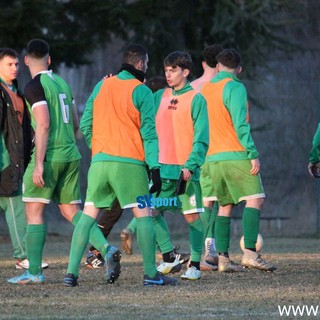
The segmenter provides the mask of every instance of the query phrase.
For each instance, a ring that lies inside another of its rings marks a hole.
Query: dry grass
[[[200,281],[192,282],[179,281],[179,285],[175,287],[165,287],[143,288],[142,283],[142,274],[141,257],[135,244],[135,254],[131,256],[123,255],[121,276],[115,284],[111,285],[106,284],[103,279],[104,270],[90,270],[82,267],[80,275],[79,287],[69,288],[63,287],[62,280],[65,272],[70,239],[57,236],[48,236],[45,251],[45,256],[50,265],[49,269],[45,270],[46,284],[38,286],[14,286],[6,283],[7,278],[17,275],[21,272],[13,268],[14,260],[7,258],[12,254],[8,239],[2,239],[0,247],[1,276],[0,309],[0,319],[127,319],[249,319],[281,319],[277,305],[318,305],[319,301],[320,268],[319,239],[313,238],[282,239],[274,238],[265,240],[264,257],[276,263],[279,268],[275,273],[267,273],[256,270],[249,270],[240,274],[221,274],[217,272],[204,272]],[[238,241],[233,241],[231,251],[233,259],[237,261],[241,258]],[[187,250],[187,242],[179,241],[183,250]],[[119,240],[115,239],[111,242],[117,245]]]

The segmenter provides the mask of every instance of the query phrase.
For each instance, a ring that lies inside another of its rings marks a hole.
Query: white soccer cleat
[[[192,266],[187,269],[187,270],[182,276],[181,274],[181,279],[186,280],[199,280],[201,277],[201,271],[197,269],[193,266]]]
[[[164,275],[169,273],[173,273],[172,274],[180,271],[181,269],[181,265],[180,261],[176,258],[175,259],[172,263],[167,262],[163,262],[157,267],[157,271]]]

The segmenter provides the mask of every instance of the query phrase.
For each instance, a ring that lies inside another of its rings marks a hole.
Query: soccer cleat
[[[109,246],[108,250],[105,256],[105,266],[106,268],[105,277],[108,283],[113,283],[117,280],[120,275],[121,271],[120,258],[121,260],[121,251],[116,248],[112,246]]]
[[[218,266],[218,255],[216,251],[215,243],[213,238],[206,238],[205,243],[205,249],[204,260],[209,264],[216,266]]]
[[[180,247],[181,246],[178,246],[174,247],[173,251],[175,255],[175,258],[178,259],[181,265],[186,263],[188,262],[190,258],[190,254],[188,253],[179,253],[178,251]]]
[[[29,260],[27,259],[23,259],[21,260],[17,260],[16,263],[15,268],[18,269],[29,269]],[[43,261],[42,262],[42,269],[48,268],[48,263],[47,263]]]
[[[94,250],[90,251],[90,249],[87,254],[86,260],[85,263],[86,266],[91,269],[98,269],[104,266],[104,260],[101,254],[98,250]]]
[[[7,279],[8,283],[15,284],[23,285],[26,284],[40,284],[44,283],[45,279],[42,273],[41,273],[38,275],[31,275],[27,269],[22,275],[13,278]]]
[[[168,262],[163,262],[157,267],[157,271],[164,275],[169,273],[173,273],[172,274],[180,271],[181,269],[181,264],[177,258],[175,258],[175,259],[172,263]]]
[[[185,273],[181,275],[181,279],[186,280],[197,280],[201,278],[201,271],[195,268],[197,267],[194,266],[190,266]]]
[[[121,242],[121,247],[123,252],[129,255],[131,255],[133,254],[132,245],[132,235],[129,229],[123,229],[120,234]]]
[[[214,254],[210,254],[204,257],[205,262],[209,264],[214,266],[218,266],[219,259],[217,254],[213,255]]]
[[[203,271],[217,271],[218,269],[219,268],[215,265],[210,264],[205,261],[201,261],[200,264],[200,270]]]
[[[246,268],[255,268],[257,269],[271,272],[276,270],[277,269],[275,266],[261,258],[261,255],[256,252],[246,249],[244,249],[244,253],[241,260],[241,264]]]
[[[78,281],[77,283],[78,277],[74,276],[74,274],[68,273],[70,274],[66,274],[66,276],[65,276],[63,281],[65,286],[71,287],[78,286]]]
[[[229,259],[229,258],[222,255],[219,255],[219,259],[218,270],[220,272],[230,272],[228,273],[237,272],[242,272],[244,271],[243,266],[235,263]]]
[[[169,285],[175,285],[177,284],[177,280],[176,279],[165,276],[162,274],[158,272],[157,272],[156,276],[152,278],[146,275],[144,275],[144,279],[143,284],[145,286],[155,286],[162,285],[160,286]]]

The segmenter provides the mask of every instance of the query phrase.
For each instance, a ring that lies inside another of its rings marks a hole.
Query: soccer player
[[[74,231],[72,240],[69,265],[64,283],[69,286],[77,285],[78,271],[82,256],[88,241],[89,230],[94,223],[100,209],[111,207],[116,197],[122,208],[131,208],[137,222],[137,239],[143,257],[144,277],[143,284],[147,286],[164,285],[174,285],[178,281],[158,273],[155,264],[155,237],[149,208],[138,208],[137,197],[149,193],[146,163],[151,171],[153,185],[149,191],[159,193],[161,189],[160,168],[158,161],[158,140],[155,127],[153,98],[150,89],[143,84],[148,64],[148,55],[146,49],[140,45],[132,44],[127,47],[122,56],[122,65],[120,71],[117,75],[104,79],[97,84],[87,102],[81,122],[81,129],[92,152],[92,159],[88,174],[88,185],[85,206],[81,217]],[[109,245],[105,238],[105,245],[113,258],[107,261],[107,281],[113,283],[119,276],[121,271],[120,264],[121,251]]]
[[[187,280],[196,280],[201,278],[200,264],[203,242],[203,227],[198,213],[203,212],[201,190],[199,181],[200,175],[200,166],[204,163],[209,141],[209,135],[207,105],[203,96],[191,87],[188,78],[192,65],[192,59],[188,52],[176,51],[169,54],[164,60],[164,71],[169,88],[160,90],[155,93],[156,115],[156,124],[159,141],[159,160],[161,167],[162,188],[160,198],[174,198],[177,185],[180,177],[182,182],[186,184],[185,190],[180,191],[179,199],[182,204],[182,211],[189,228],[189,235],[191,254],[188,270],[180,278]],[[181,207],[163,206],[157,208],[153,211],[154,219],[154,226],[157,242],[162,253],[163,261],[158,267],[158,271],[162,273],[176,272],[181,269],[181,264],[174,254],[168,227],[160,211],[168,210],[181,212]]]
[[[100,213],[98,223],[99,228],[101,229],[105,237],[107,238],[116,222],[118,221],[121,216],[123,211],[120,205],[118,200],[116,199],[113,204],[111,210],[104,210]],[[132,238],[136,231],[136,222],[134,217],[128,227],[122,230],[120,235],[121,239],[121,246],[122,251],[129,255],[133,254],[132,245]],[[104,262],[103,258],[98,250],[92,246],[91,246],[87,254],[86,266],[93,269],[100,268]],[[151,89],[152,93],[158,90],[167,86],[165,77],[161,76],[152,76],[144,83]]]
[[[26,224],[25,207],[22,198],[22,178],[26,167],[30,160],[32,144],[32,133],[30,117],[23,97],[18,87],[17,77],[19,69],[19,60],[17,52],[10,48],[0,48],[0,150],[1,154],[0,167],[0,210],[4,211],[13,248],[13,255],[16,260],[16,269],[29,269],[29,263],[27,256],[25,239],[26,231]],[[42,265],[43,269],[49,265],[45,262]]]
[[[250,133],[250,126],[248,122],[247,95],[246,88],[237,76],[241,71],[241,56],[235,49],[224,49],[217,57],[217,74],[210,82],[203,85],[202,92],[208,104],[208,108],[210,127],[210,144],[207,156],[207,171],[212,181],[214,194],[211,196],[216,196],[219,204],[219,210],[215,227],[216,246],[219,254],[218,272],[230,272],[243,271],[243,266],[269,271],[276,270],[276,267],[261,258],[255,247],[259,230],[259,219],[261,209],[265,196],[259,172],[260,168],[259,156]],[[245,206],[242,219],[245,247],[240,266],[229,259],[230,224],[232,208],[239,203],[245,201]]]
[[[209,82],[215,76],[217,72],[216,67],[217,63],[216,56],[223,50],[223,46],[219,44],[215,44],[205,47],[205,48],[202,52],[202,63],[203,73],[200,77],[196,79],[191,82],[191,86],[196,90],[200,92],[203,85],[205,83]]]
[[[200,217],[202,221],[204,232],[204,243],[205,251],[199,267],[205,271],[217,270],[218,260],[218,256],[216,251],[214,230],[215,228],[215,221],[218,210],[218,206],[215,202],[217,197],[210,197],[212,185],[211,180],[207,178],[207,164],[205,163],[201,168],[200,184],[203,198],[204,212],[200,213]],[[203,59],[202,62],[203,74],[198,78],[191,82],[192,87],[200,92],[204,83],[208,82],[216,75],[217,71],[216,67],[217,63],[216,57],[224,48],[218,44],[208,45],[203,51],[202,54]]]
[[[60,77],[48,69],[51,62],[48,43],[41,39],[32,39],[27,46],[27,53],[25,57],[25,63],[29,68],[32,79],[25,87],[25,96],[32,118],[32,124],[35,131],[35,145],[31,160],[27,168],[23,178],[24,189],[23,194],[23,200],[26,206],[27,226],[26,240],[27,250],[27,256],[29,260],[29,270],[20,276],[14,277],[7,281],[13,284],[42,283],[46,280],[41,270],[42,253],[46,236],[46,226],[44,220],[44,210],[46,205],[52,201],[58,204],[61,214],[69,221],[76,225],[81,215],[79,208],[81,201],[80,195],[79,168],[81,156],[76,145],[75,132],[78,127],[78,122],[76,110],[69,85]],[[95,224],[92,234],[101,232]],[[95,245],[100,246],[94,239]]]
[[[111,210],[104,210],[100,213],[98,221],[98,225],[105,237],[107,238],[116,222],[118,221],[122,214],[123,210],[120,205],[117,199],[113,203]],[[136,220],[137,219],[133,218],[129,225],[124,229],[122,230],[120,235],[121,241],[121,247],[122,251],[129,255],[133,254],[132,245],[133,236],[136,232]],[[95,269],[101,268],[104,264],[104,260],[100,252],[95,248],[91,246],[87,254],[86,262],[85,263],[88,268]],[[167,86],[166,80],[164,76],[152,76],[144,83],[152,90],[150,91],[154,92]],[[176,246],[174,250],[181,264],[188,262],[190,254],[186,253],[182,253],[178,252],[179,246]]]

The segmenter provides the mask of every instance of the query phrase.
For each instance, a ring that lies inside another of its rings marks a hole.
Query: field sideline
[[[80,274],[79,287],[65,288],[62,283],[67,264],[70,238],[48,235],[45,249],[45,260],[51,265],[45,272],[46,284],[38,286],[16,286],[5,283],[7,278],[20,274],[20,270],[14,270],[14,260],[10,259],[11,247],[8,237],[0,238],[0,279],[1,283],[0,302],[0,319],[127,319],[241,319],[300,319],[320,317],[320,309],[315,317],[299,316],[280,316],[278,306],[319,306],[320,276],[320,238],[266,238],[263,250],[264,256],[278,266],[278,270],[272,274],[255,270],[248,270],[240,274],[221,274],[217,272],[203,272],[201,280],[194,282],[179,281],[177,287],[165,287],[143,288],[142,283],[142,267],[141,258],[135,242],[133,256],[122,255],[122,274],[116,283],[112,285],[106,284],[103,279],[104,270],[90,270],[82,266]],[[232,239],[231,256],[236,262],[241,258],[238,239]],[[179,243],[182,250],[187,250],[188,242],[175,239],[174,243]],[[119,246],[119,240],[111,238],[111,243]],[[172,276],[179,278],[181,273]]]

